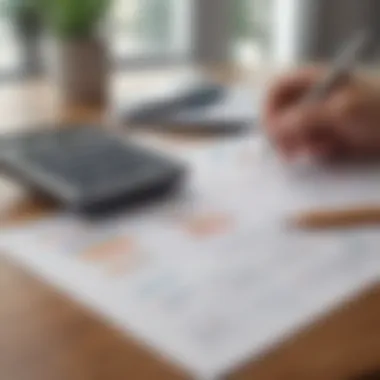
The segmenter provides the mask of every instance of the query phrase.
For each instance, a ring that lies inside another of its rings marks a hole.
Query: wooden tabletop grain
[[[14,264],[0,255],[0,380],[9,380],[179,380],[188,378],[185,374],[110,326],[104,321]],[[319,322],[303,331],[229,377],[238,380],[345,380],[372,370],[380,369],[380,285],[369,290],[343,307],[328,315]],[[28,128],[33,125],[65,120],[94,120],[99,117],[99,113],[86,110],[66,110],[60,104],[51,86],[43,81],[0,86],[0,131]],[[1,179],[0,184],[0,225],[19,223],[27,219],[40,217],[55,210],[50,204],[29,194],[11,182]],[[174,73],[159,73],[125,76],[115,81],[114,90],[115,97],[121,99],[126,92],[151,84],[155,74],[159,80]]]

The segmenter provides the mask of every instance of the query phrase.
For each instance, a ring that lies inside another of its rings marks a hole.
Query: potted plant
[[[42,19],[36,0],[9,0],[4,4],[6,4],[17,38],[20,44],[20,51],[22,55],[21,61],[23,74],[34,75],[40,74],[43,70],[41,56]]]
[[[106,16],[111,0],[34,0],[41,2],[47,29],[53,37],[54,60],[52,66],[59,90],[65,103],[71,105],[104,105],[107,97],[108,83],[108,54],[106,44],[101,35],[101,26]]]

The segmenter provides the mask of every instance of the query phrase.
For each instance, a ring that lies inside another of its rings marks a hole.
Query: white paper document
[[[286,228],[284,221],[288,215],[301,209],[354,202],[380,201],[380,172],[350,169],[302,173],[287,172],[276,160],[261,158],[256,141],[238,141],[230,143],[222,143],[187,156],[194,170],[185,189],[176,199],[102,223],[89,223],[67,215],[60,215],[0,233],[0,248],[8,255],[117,325],[122,330],[127,332],[181,366],[196,378],[216,378],[229,373],[245,362],[266,351],[315,319],[371,285],[380,278],[380,229],[360,229],[347,232],[300,232]]]

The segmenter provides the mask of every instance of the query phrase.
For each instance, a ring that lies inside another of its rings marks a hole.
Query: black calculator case
[[[88,216],[99,216],[123,210],[127,207],[134,206],[170,193],[180,185],[186,171],[186,165],[180,161],[123,139],[116,135],[100,128],[85,126],[76,126],[68,128],[43,129],[35,132],[10,135],[0,138],[0,167],[1,171],[34,190],[70,209]]]

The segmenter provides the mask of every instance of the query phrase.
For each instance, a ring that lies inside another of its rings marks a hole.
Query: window
[[[183,60],[187,58],[190,52],[190,24],[189,20],[192,0],[113,0],[113,7],[111,11],[109,34],[111,42],[111,46],[116,64],[120,63],[125,67],[124,63],[134,62],[154,65],[161,61],[165,62]],[[37,64],[41,65],[41,55],[39,42],[32,38],[30,33],[20,33],[20,22],[10,11],[10,5],[13,0],[0,0],[0,49],[2,53],[0,57],[0,78],[18,76],[22,74],[32,74],[37,70],[30,70]]]
[[[272,23],[274,8],[274,0],[236,0],[232,2],[232,8],[231,13],[233,18],[232,25],[233,30],[232,51],[234,59],[241,63],[254,64],[258,64],[271,56],[273,47],[272,42],[272,33],[273,27]]]
[[[188,21],[191,9],[191,0],[116,0],[112,12],[112,47],[116,60],[129,61],[151,61],[151,63],[160,59],[167,59],[165,60],[185,58],[188,55],[190,47],[189,29],[190,25]]]
[[[0,0],[0,52],[1,50],[0,59],[0,77],[8,76],[9,74],[13,74],[21,69],[22,62],[20,45],[17,36],[17,27],[15,23],[11,20],[9,12],[9,8],[7,6],[7,0]]]
[[[196,61],[201,62],[230,60],[231,55],[239,62],[257,64],[272,54],[272,21],[275,4],[290,2],[286,0],[112,0],[113,4],[110,14],[110,20],[108,29],[112,53],[118,66],[127,69],[129,64],[153,66],[159,64]],[[22,72],[34,73],[39,70],[30,70],[34,65],[43,67],[39,44],[37,40],[40,31],[34,29],[33,20],[28,20],[28,27],[35,31],[34,38],[30,32],[19,33],[19,26],[14,16],[10,17],[9,5],[13,0],[0,0],[0,48],[2,53],[0,57],[0,77]]]

